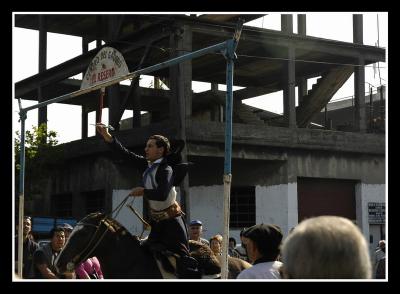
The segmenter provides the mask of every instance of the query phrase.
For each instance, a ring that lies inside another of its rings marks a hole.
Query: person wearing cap
[[[281,229],[277,225],[269,224],[258,224],[246,229],[243,233],[243,239],[245,243],[249,259],[253,266],[243,271],[238,275],[237,279],[280,279],[280,268],[283,264],[277,260],[280,251],[280,247],[283,235]]]
[[[180,184],[187,172],[187,164],[181,162],[182,158],[180,154],[184,146],[184,141],[177,141],[177,147],[171,152],[170,142],[167,138],[161,135],[151,135],[148,139],[144,149],[145,153],[145,157],[137,154],[124,147],[118,139],[110,134],[104,125],[97,124],[96,129],[101,135],[111,149],[133,164],[142,175],[142,179],[140,185],[132,189],[129,195],[133,197],[143,197],[148,205],[151,230],[147,240],[143,243],[145,247],[157,255],[170,251],[176,257],[177,267],[176,275],[180,278],[192,278],[201,274],[196,267],[197,261],[190,256],[187,226],[180,205],[176,200],[177,194],[175,187]]]
[[[66,223],[64,223],[59,227],[63,228],[65,237],[65,242],[66,244],[68,240],[70,235],[73,230],[73,228],[70,224]]]
[[[200,242],[205,245],[210,246],[210,245],[209,241],[201,237],[202,235],[203,230],[202,223],[200,220],[193,220],[190,222],[189,231],[190,240],[192,240]]]

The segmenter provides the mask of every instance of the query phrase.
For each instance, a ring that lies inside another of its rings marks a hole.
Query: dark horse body
[[[105,214],[94,213],[87,216],[79,222],[73,231],[67,243],[57,258],[56,265],[59,271],[63,272],[67,271],[67,265],[72,268],[77,266],[81,262],[91,256],[95,256],[99,259],[102,269],[105,278],[110,279],[162,279],[162,276],[151,253],[141,247],[139,239],[135,236],[132,236],[124,227],[114,220],[105,218]],[[72,260],[74,265],[68,265]],[[106,219],[106,223],[102,222]]]
[[[141,246],[139,238],[130,234],[123,226],[116,221],[100,213],[92,213],[81,220],[74,229],[67,243],[57,258],[56,265],[60,273],[73,270],[81,262],[92,256],[96,256],[100,262],[105,279],[161,279],[163,278],[152,254],[145,248]],[[199,267],[202,267],[205,274],[214,274],[220,272],[220,265],[217,259],[211,252],[208,246],[202,247],[197,246],[197,255],[201,250],[203,258],[199,258]],[[230,258],[229,263],[230,278],[236,277],[237,273],[244,269],[243,264],[234,258]]]

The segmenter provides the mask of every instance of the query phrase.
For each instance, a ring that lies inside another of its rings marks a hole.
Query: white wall
[[[284,184],[268,186],[256,186],[256,224],[263,223],[272,223],[280,226],[285,236],[287,236],[289,230],[293,227],[297,225],[298,221],[297,192],[297,183],[291,183],[287,184]]]
[[[373,253],[375,249],[377,242],[380,237],[378,231],[375,229],[371,229],[372,225],[369,224],[368,217],[368,202],[385,202],[387,207],[387,201],[384,184],[368,184],[360,183],[356,185],[356,210],[357,222],[361,228],[362,232],[365,237],[370,248],[370,252]],[[370,238],[370,234],[372,234],[374,240],[372,244],[369,243]],[[386,210],[386,225],[387,223],[388,216],[387,213],[387,208]],[[386,230],[385,236],[387,236],[387,232]]]
[[[279,225],[286,237],[289,230],[298,224],[297,183],[286,184],[267,186],[256,186],[256,224],[263,223],[273,223]],[[223,234],[223,185],[215,185],[211,186],[204,186],[190,187],[190,211],[191,219],[200,219],[203,223],[203,238],[209,239],[216,234]],[[371,228],[368,221],[368,202],[383,202],[387,203],[385,192],[385,185],[356,184],[356,209],[357,221],[368,243],[370,232],[374,235],[374,243],[370,245],[371,252],[375,249],[376,242],[379,238],[377,231]],[[123,225],[133,234],[140,235],[142,231],[142,224],[138,218],[124,205],[116,219]],[[113,210],[131,190],[113,190]],[[143,207],[143,199],[138,196],[133,204],[134,208],[142,215]],[[229,236],[235,238],[238,244],[240,242],[240,229],[232,229],[231,227]],[[149,232],[145,231],[144,236],[147,236]],[[179,201],[179,188],[177,200]]]
[[[139,214],[139,215],[143,216],[143,201],[142,197],[130,197],[124,205],[115,219],[123,225],[131,234],[140,236],[142,232],[142,227],[143,229],[142,223],[139,219],[125,204],[132,203],[131,204]],[[112,201],[112,209],[114,210],[123,200],[127,196],[131,190],[113,190]],[[147,236],[149,233],[149,231],[145,231],[143,236]]]
[[[202,186],[190,187],[190,214],[192,220],[197,219],[201,220],[203,223],[203,235],[202,237],[208,240],[213,236],[217,234],[223,235],[223,195],[224,189],[223,185],[214,185],[212,186]],[[229,237],[235,238],[237,244],[241,243],[240,236],[241,229],[237,228],[230,228],[229,233]]]
[[[273,223],[280,226],[285,236],[291,228],[297,225],[298,221],[297,190],[297,183],[268,186],[256,186],[256,224],[263,223]],[[209,239],[214,235],[218,233],[222,235],[223,231],[223,185],[216,185],[212,186],[199,186],[190,188],[190,209],[191,219],[200,219],[203,223],[203,238]],[[234,229],[230,228],[229,237],[234,237],[239,244],[240,242],[240,229]]]
[[[192,220],[197,219],[201,220],[203,224],[203,238],[208,240],[214,235],[219,234],[223,235],[223,185],[215,185],[211,186],[202,186],[190,187],[190,215]],[[238,243],[241,241],[237,241]]]

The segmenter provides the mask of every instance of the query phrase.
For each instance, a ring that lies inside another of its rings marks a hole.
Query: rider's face
[[[148,161],[153,162],[158,159],[162,157],[164,151],[164,147],[157,147],[156,142],[154,139],[149,139],[147,142],[145,149],[145,152],[146,158]]]

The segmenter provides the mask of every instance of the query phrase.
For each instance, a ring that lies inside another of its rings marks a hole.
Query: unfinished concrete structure
[[[262,222],[277,223],[286,233],[304,218],[324,214],[342,215],[356,221],[373,248],[383,235],[384,224],[374,224],[369,220],[368,203],[385,203],[385,133],[370,132],[365,105],[364,65],[385,61],[385,49],[363,45],[362,15],[353,15],[353,43],[337,41],[306,36],[306,15],[298,15],[298,34],[293,33],[293,15],[281,15],[282,30],[278,31],[244,26],[237,51],[238,59],[235,63],[234,84],[245,88],[234,92],[231,216],[231,235],[238,239],[240,228]],[[151,134],[157,133],[187,141],[184,158],[194,164],[180,190],[180,200],[189,218],[203,220],[207,238],[222,231],[224,132],[225,92],[218,90],[218,84],[225,84],[225,60],[221,54],[210,54],[155,73],[155,88],[141,88],[136,78],[130,86],[116,85],[108,88],[104,107],[109,108],[109,122],[117,129],[115,134],[129,149],[142,154],[144,143]],[[122,53],[131,71],[153,65],[183,53],[197,50],[223,41],[232,37],[237,19],[242,16],[247,22],[261,15],[203,15],[198,17],[181,15],[29,15],[17,14],[14,21],[17,27],[39,30],[39,74],[15,83],[15,98],[44,101],[79,89],[81,81],[68,78],[84,71],[101,47],[101,40]],[[65,160],[53,173],[41,195],[36,195],[30,214],[80,218],[92,211],[101,209],[109,213],[138,182],[140,176],[132,166],[113,155],[99,137],[88,137],[88,113],[95,110],[98,115],[98,91],[65,101],[82,107],[82,139],[61,145]],[[331,98],[353,73],[355,74],[354,115],[353,125],[344,131],[332,128],[316,129],[312,126]],[[82,37],[83,54],[54,67],[46,69],[46,32],[60,33]],[[283,90],[284,112],[282,116],[265,112],[243,104],[242,100]],[[123,210],[119,218],[133,233],[141,233],[142,226],[131,212]],[[211,90],[199,93],[192,92],[192,81],[211,82]],[[133,118],[128,122],[119,124],[124,109],[133,110]],[[311,90],[307,92],[307,79],[321,76]],[[39,123],[47,121],[47,109],[39,109]],[[146,211],[141,199],[136,199],[134,205],[137,209]],[[97,39],[98,48],[88,51],[88,44]],[[298,88],[299,106],[295,102],[296,86]],[[166,84],[168,90],[158,87],[160,83]]]

